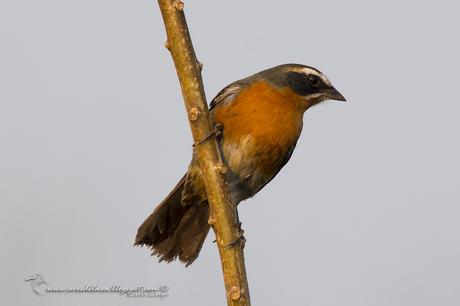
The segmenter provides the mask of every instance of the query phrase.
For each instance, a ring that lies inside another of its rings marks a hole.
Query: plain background
[[[328,102],[305,113],[304,130],[293,157],[276,179],[254,198],[243,203],[239,208],[247,241],[245,252],[253,305],[384,306],[460,306],[460,231],[459,58],[460,7],[457,1],[186,1],[185,8],[197,55],[204,64],[203,76],[209,101],[226,84],[268,67],[287,62],[309,64],[325,72],[350,103]],[[164,46],[165,34],[157,3],[150,0],[1,0],[0,7],[0,225],[1,249],[0,304],[12,305],[226,305],[218,253],[210,234],[198,260],[186,270],[180,263],[160,264],[149,256],[148,249],[131,247],[138,226],[182,176],[190,159],[192,142],[172,61]],[[88,284],[156,287],[167,284],[170,296],[165,299],[131,299],[114,295],[71,294],[36,296],[24,279],[32,273],[42,273],[51,286],[80,287]]]

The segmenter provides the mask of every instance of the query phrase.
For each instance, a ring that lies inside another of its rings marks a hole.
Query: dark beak
[[[339,101],[343,101],[346,102],[346,100],[344,96],[333,87],[331,86],[325,91],[325,95],[327,98],[327,99]]]

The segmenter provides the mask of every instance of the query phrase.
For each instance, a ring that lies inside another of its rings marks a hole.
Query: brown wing
[[[211,102],[210,105],[210,110],[211,110],[218,105],[220,105],[228,103],[232,101],[240,92],[246,85],[246,84],[245,80],[239,80],[227,86],[221,90]]]

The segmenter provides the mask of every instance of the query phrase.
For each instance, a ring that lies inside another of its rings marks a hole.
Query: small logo
[[[145,287],[141,285],[130,287],[122,286],[117,284],[110,286],[100,286],[96,284],[87,284],[83,286],[73,287],[54,287],[50,286],[43,276],[42,274],[36,273],[24,279],[25,282],[30,282],[32,290],[36,295],[41,296],[48,294],[92,294],[96,293],[105,294],[116,294],[120,296],[131,297],[154,297],[162,299],[168,296],[169,286],[149,287]]]
[[[47,282],[41,274],[36,273],[26,278],[25,281],[30,281],[31,283],[32,290],[38,295],[44,295],[45,288],[48,284]]]

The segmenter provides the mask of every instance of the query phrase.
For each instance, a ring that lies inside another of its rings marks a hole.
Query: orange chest
[[[268,148],[273,147],[287,146],[296,142],[301,132],[303,112],[299,106],[299,98],[292,93],[287,91],[277,89],[264,82],[259,82],[245,89],[232,101],[215,109],[214,117],[216,122],[222,123],[224,127],[224,137],[226,141],[235,142],[240,142],[242,137],[250,136],[257,143],[261,146]]]

